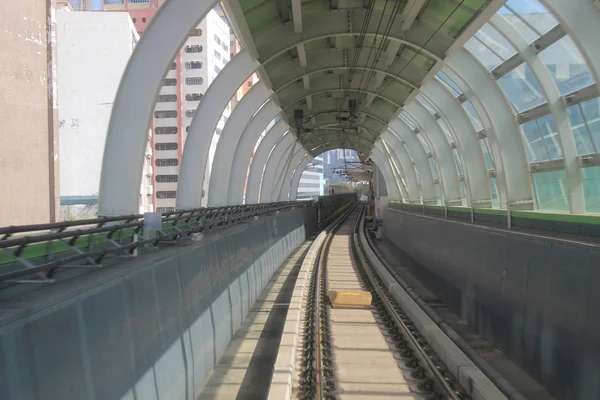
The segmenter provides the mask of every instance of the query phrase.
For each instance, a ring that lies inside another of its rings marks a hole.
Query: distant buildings
[[[90,218],[96,216],[100,177],[105,143],[113,103],[121,77],[139,37],[129,16],[123,13],[67,12],[56,12],[57,25],[58,116],[59,123],[61,219]],[[152,185],[147,178],[152,175],[151,163],[146,162],[140,193],[140,212],[152,211]],[[146,153],[147,161],[152,159],[152,151],[149,146]]]
[[[299,184],[296,199],[299,200],[307,200],[311,199],[315,196],[319,196],[324,195],[323,161],[323,157],[319,156],[314,159],[306,168],[302,174]]]

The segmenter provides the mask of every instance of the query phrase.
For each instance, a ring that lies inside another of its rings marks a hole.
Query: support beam
[[[411,28],[419,13],[427,1],[425,0],[408,0],[402,13],[402,30],[407,31]]]
[[[165,3],[159,10],[137,44],[124,72],[113,105],[106,140],[100,183],[98,211],[98,215],[116,215],[139,213],[139,196],[145,153],[153,110],[163,80],[174,58],[190,31],[200,23],[217,2],[216,0],[172,0]]]
[[[282,138],[282,140],[277,143],[268,157],[262,177],[260,186],[259,201],[260,203],[271,202],[272,191],[275,181],[276,173],[279,168],[280,162],[288,157],[289,153],[292,149],[293,145],[297,140],[291,132]]]
[[[271,123],[276,116],[280,112],[279,108],[274,102],[270,101],[260,109],[248,124],[241,137],[233,154],[231,171],[226,181],[228,184],[228,189],[226,193],[227,204],[242,204],[244,188],[248,169],[253,151],[260,136],[269,123]]]
[[[220,206],[227,204],[227,196],[228,182],[233,162],[232,156],[236,150],[236,148],[244,133],[247,125],[259,108],[269,99],[271,92],[264,83],[260,81],[250,89],[250,90],[241,100],[230,116],[224,128],[216,148],[210,179],[210,185],[208,189],[208,206]]]
[[[302,23],[302,0],[291,0],[292,6],[292,12],[294,28],[294,32],[297,33],[302,33],[303,28]]]
[[[308,153],[300,162],[295,171],[291,181],[288,197],[288,201],[295,201],[296,199],[300,181],[303,173],[307,166],[314,158]]]
[[[250,204],[259,203],[259,198],[260,188],[262,177],[268,161],[269,157],[274,149],[276,142],[283,140],[283,135],[288,135],[292,136],[292,134],[288,132],[289,126],[281,120],[272,127],[267,132],[265,136],[261,141],[252,159],[247,181],[245,203]]]
[[[304,43],[301,43],[296,46],[298,54],[299,63],[302,68],[306,68],[307,66],[306,50],[305,49]]]
[[[202,203],[202,190],[204,183],[204,174],[198,171],[205,171],[212,137],[222,113],[233,94],[248,78],[258,67],[259,63],[250,56],[249,52],[244,50],[236,55],[223,69],[208,88],[203,101],[201,101],[192,120],[183,153],[178,186],[177,208],[181,209],[198,208]]]
[[[299,149],[291,160],[289,164],[289,168],[285,169],[282,173],[282,178],[281,185],[275,188],[273,198],[278,199],[274,201],[289,201],[289,194],[292,181],[294,174],[298,167],[300,163],[304,158],[308,156],[306,150],[300,147]]]

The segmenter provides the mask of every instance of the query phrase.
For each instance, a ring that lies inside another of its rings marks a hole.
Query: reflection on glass
[[[458,155],[457,149],[455,147],[452,151],[456,166],[458,174],[461,175],[463,175],[463,170],[461,161]]]
[[[498,80],[498,82],[517,113],[527,110],[545,103],[546,101],[538,82],[527,64],[523,63]]]
[[[491,170],[495,168],[494,162],[489,148],[488,138],[484,138],[483,137],[480,141],[480,145],[482,150],[487,170]]]
[[[454,97],[458,97],[461,93],[462,95],[462,90],[456,84],[447,74],[440,70],[436,76],[446,87],[453,95]]]
[[[428,111],[432,115],[436,113],[435,109],[431,103],[421,95],[420,94],[416,96],[417,101],[425,107]]]
[[[539,134],[539,130],[536,121],[534,120],[526,123],[520,126],[523,140],[525,145],[528,159],[530,163],[534,162],[547,161],[549,157],[542,139]]]
[[[569,212],[569,205],[567,195],[566,175],[564,170],[554,171],[534,173],[533,178],[536,197],[537,205],[540,210],[548,210],[565,212]]]
[[[406,113],[401,113],[399,116],[400,119],[406,124],[407,124],[411,131],[414,131],[416,128],[415,124],[413,123],[407,115]]]
[[[468,100],[464,102],[463,101],[462,105],[473,125],[476,131],[480,131],[484,128],[477,113],[474,107],[471,102]]]
[[[466,194],[466,190],[465,183],[462,179],[460,182],[461,197],[463,200],[463,205],[467,205],[466,204],[465,202],[467,198]]]
[[[449,144],[454,142],[454,140],[447,125],[446,124],[440,117],[439,119],[437,119],[438,124],[442,130]]]
[[[441,193],[439,184],[435,183],[437,184],[434,184],[434,188],[436,200],[437,205],[441,205],[442,204]]]
[[[432,173],[433,179],[438,179],[437,169],[436,168],[432,158],[430,156],[428,159],[430,167]]]
[[[585,203],[585,212],[592,213],[600,213],[600,166],[593,166],[595,167],[583,168],[581,170],[581,179],[584,193]]]
[[[424,139],[421,134],[418,134],[416,135],[423,148],[426,154],[430,152],[430,149],[428,145]]]
[[[537,0],[508,0],[505,5],[497,12],[503,17],[517,30],[521,33],[526,40],[530,43],[534,41],[559,23],[548,10]]]
[[[489,24],[485,24],[475,35],[479,40],[497,56],[504,61],[513,56],[516,52],[515,48],[512,46],[504,36]]]
[[[590,100],[583,103],[581,105],[582,110],[593,141],[595,145],[596,151],[600,150],[600,101],[599,97],[594,99]]]
[[[548,152],[548,155],[551,160],[559,159],[562,158],[562,152],[558,135],[553,119],[551,115],[548,115],[541,117],[537,120],[540,131]]]
[[[491,195],[492,203],[492,207],[495,208],[499,208],[499,198],[497,189],[496,178],[489,178]]]
[[[578,104],[568,108],[568,113],[571,126],[575,140],[578,154],[582,155],[594,153],[596,152],[590,136],[587,129],[581,110],[581,106]]]
[[[473,37],[466,42],[465,47],[471,53],[490,71],[492,70],[502,63],[503,60],[495,54],[488,48],[479,40],[477,38]]]
[[[550,71],[562,95],[568,94],[594,83],[594,80],[582,56],[574,42],[567,36],[561,39],[540,53],[539,55],[542,61]]]

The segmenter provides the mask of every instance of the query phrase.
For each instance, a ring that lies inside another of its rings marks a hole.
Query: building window
[[[203,29],[198,28],[193,30],[190,36],[198,36],[196,37],[202,36],[203,31],[201,30]]]
[[[157,167],[161,167],[178,166],[178,159],[176,158],[172,158],[170,159],[157,159],[155,160],[155,164]]]
[[[168,94],[166,95],[159,95],[157,101],[158,103],[167,102],[176,102],[177,100],[177,95],[175,94]]]
[[[178,182],[178,175],[174,174],[170,175],[157,175],[156,178],[156,182],[159,183],[173,183]]]
[[[185,111],[185,115],[186,117],[190,117],[190,118],[194,116],[195,112],[195,110],[191,109]]]
[[[187,53],[198,53],[202,52],[203,48],[201,45],[187,45],[186,47],[185,45],[184,51]]]
[[[193,61],[189,62],[186,62],[185,64],[185,68],[189,70],[190,69],[201,69],[203,65],[204,64],[200,61]]]
[[[220,62],[222,59],[221,55],[215,48],[214,54],[215,58],[219,60]]]
[[[177,150],[178,148],[178,143],[171,142],[169,143],[156,143],[155,146],[155,150],[159,151],[162,150]]]
[[[227,44],[223,42],[222,44],[222,48],[223,48],[225,52],[229,52],[229,46]]]
[[[177,84],[177,79],[173,78],[168,78],[164,80],[163,85],[164,86],[176,86]]]
[[[185,99],[188,101],[199,101],[203,98],[203,94],[201,93],[188,93],[187,95],[186,93]]]
[[[203,78],[201,77],[188,77],[190,78],[186,78],[185,81],[186,85],[201,85],[203,82]]]
[[[172,199],[176,198],[176,191],[157,191],[156,194],[157,199]]]
[[[165,134],[177,134],[178,130],[177,127],[156,127],[154,131],[156,132],[154,133],[158,135]]]
[[[157,207],[157,212],[162,213],[169,213],[174,211],[175,209],[171,207]]]
[[[132,21],[135,25],[136,21],[136,18],[132,18]]]
[[[215,65],[215,71],[217,74],[222,70],[220,68]]]
[[[178,67],[177,66],[176,62],[173,62],[170,67],[170,70],[174,70]]]
[[[173,110],[163,110],[161,111],[155,111],[154,113],[154,117],[157,118],[176,118],[177,116],[177,111]]]
[[[247,84],[248,88],[251,88],[253,86],[253,82],[250,80],[246,82],[248,83]]]
[[[215,34],[214,37],[215,42],[219,45],[221,45],[221,41],[217,34]]]

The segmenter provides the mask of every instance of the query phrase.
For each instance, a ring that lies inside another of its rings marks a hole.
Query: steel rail
[[[352,246],[357,255],[360,267],[367,277],[370,283],[371,288],[375,291],[378,297],[383,304],[389,316],[398,328],[402,330],[404,335],[410,342],[413,348],[417,350],[417,356],[420,360],[422,364],[426,365],[430,374],[434,377],[438,386],[449,399],[458,400],[465,399],[465,395],[460,392],[456,388],[441,371],[440,366],[440,362],[435,363],[431,356],[431,352],[427,352],[424,347],[428,345],[417,338],[414,329],[410,329],[406,322],[407,318],[401,316],[392,302],[389,295],[385,293],[382,285],[377,280],[367,261],[360,244],[358,236],[359,232],[359,227],[363,218],[364,208],[363,208],[353,227]]]

